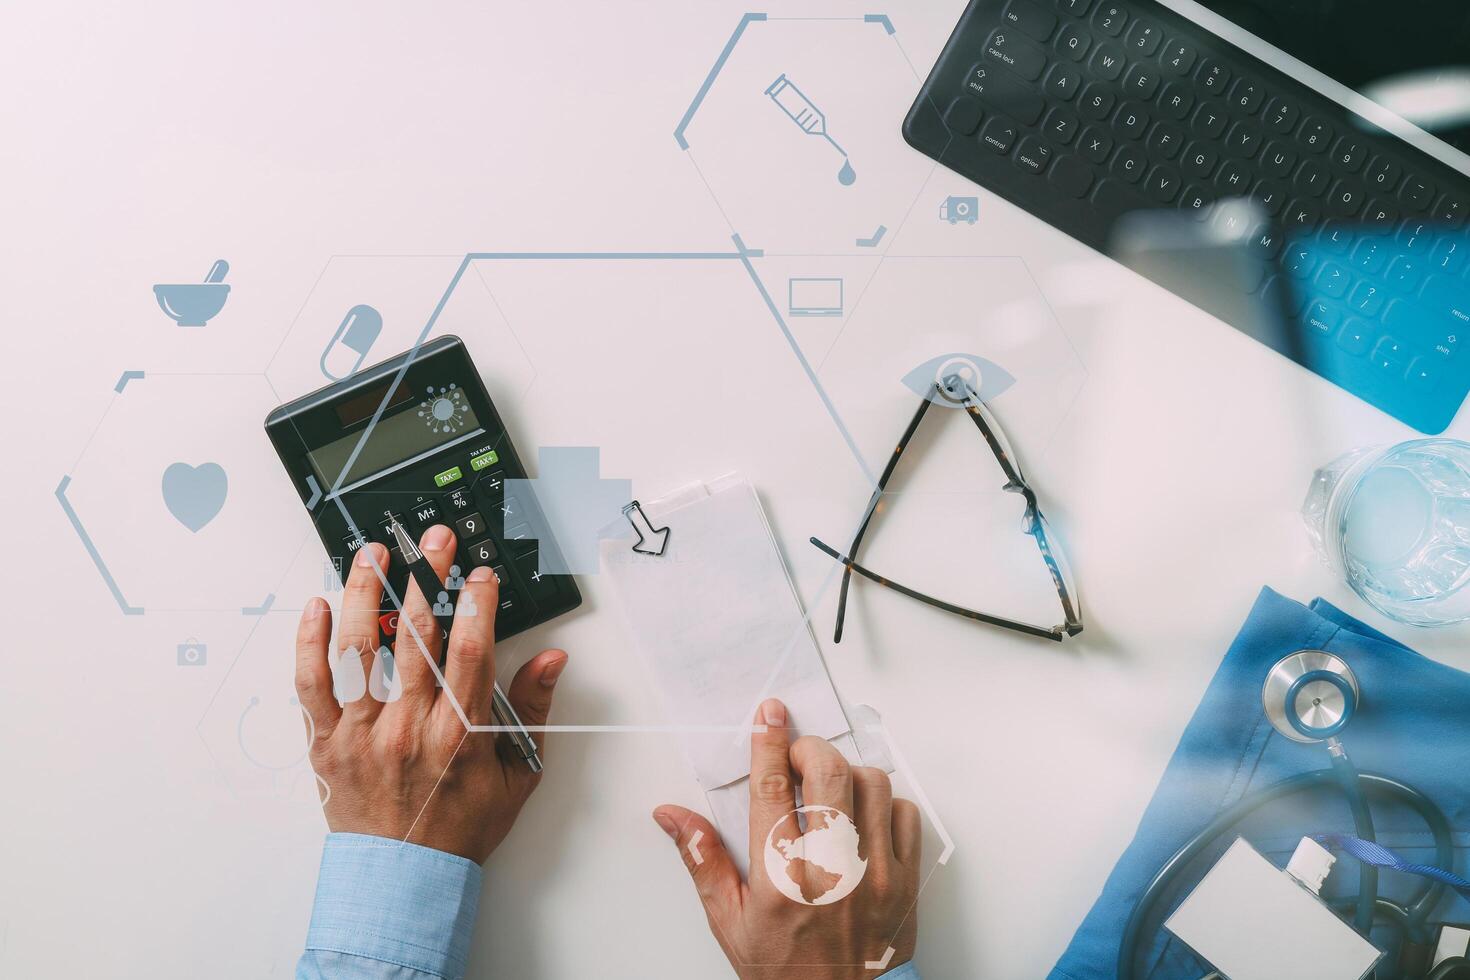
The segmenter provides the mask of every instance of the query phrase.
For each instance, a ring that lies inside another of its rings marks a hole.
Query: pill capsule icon
[[[320,362],[322,373],[330,380],[336,381],[344,379],[359,370],[381,332],[383,323],[381,315],[373,306],[360,304],[350,308],[333,335],[323,349]]]

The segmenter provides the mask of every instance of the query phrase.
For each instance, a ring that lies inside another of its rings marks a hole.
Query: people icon
[[[471,593],[465,593],[461,598],[458,605],[459,611],[459,615],[463,617],[473,617],[477,615],[478,609]]]
[[[449,570],[449,575],[445,583],[447,589],[452,590],[459,590],[464,588],[465,583],[465,579],[461,573],[460,565],[452,564]]]
[[[439,591],[437,601],[433,604],[432,611],[434,616],[449,616],[453,614],[454,610],[454,606],[449,600],[448,591]]]

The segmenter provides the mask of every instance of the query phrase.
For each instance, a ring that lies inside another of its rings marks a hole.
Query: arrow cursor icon
[[[632,547],[633,551],[644,555],[662,556],[665,552],[670,531],[668,527],[654,528],[643,511],[639,501],[635,500],[622,507],[622,512],[629,522],[638,536],[638,540]]]

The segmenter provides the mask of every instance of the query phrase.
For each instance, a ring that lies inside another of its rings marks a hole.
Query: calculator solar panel
[[[903,124],[910,145],[1094,248],[1122,255],[1152,235],[1154,247],[1167,252],[1170,234],[1193,223],[1198,241],[1231,241],[1238,256],[1222,267],[1166,276],[1146,264],[1140,270],[1193,303],[1267,342],[1316,373],[1426,433],[1443,431],[1470,390],[1470,354],[1463,349],[1470,324],[1470,268],[1466,261],[1470,179],[1153,0],[971,0]],[[1277,325],[1269,338],[1242,310]],[[1136,241],[1121,249],[1119,239],[1131,231]]]
[[[388,529],[392,518],[400,520],[416,540],[432,524],[445,524],[456,532],[459,577],[482,565],[492,568],[500,583],[496,639],[519,633],[580,605],[581,595],[571,575],[545,574],[540,568],[566,568],[534,495],[522,490],[507,492],[507,480],[526,480],[526,472],[460,338],[445,335],[421,346],[397,386],[393,382],[410,355],[400,355],[274,410],[267,419],[266,431],[310,514],[335,571],[344,582],[354,555],[367,540],[382,543],[389,549],[388,583],[402,600],[410,575]],[[385,593],[380,623],[387,642],[396,634],[395,606]],[[387,397],[387,405],[375,425],[371,420]]]

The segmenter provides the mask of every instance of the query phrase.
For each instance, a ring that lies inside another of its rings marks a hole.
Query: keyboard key
[[[1406,379],[1415,389],[1426,390],[1432,389],[1439,376],[1439,368],[1432,357],[1420,356],[1412,361],[1406,374]]]
[[[504,587],[509,584],[509,579],[508,574],[504,565],[492,566],[492,572],[499,586]]]
[[[1145,192],[1156,201],[1167,204],[1173,201],[1179,194],[1181,183],[1178,171],[1168,165],[1157,165],[1150,173],[1144,185]]]
[[[350,535],[344,539],[344,554],[351,555],[355,554],[369,540],[360,532],[356,534]]]
[[[1107,216],[1116,216],[1132,211],[1154,209],[1154,204],[1134,191],[1128,184],[1116,179],[1106,179],[1099,182],[1093,193],[1093,200],[1099,212]]]
[[[1369,281],[1360,281],[1353,289],[1349,297],[1348,304],[1355,312],[1368,317],[1374,317],[1383,309],[1384,297],[1381,288]]]
[[[1299,134],[1299,140],[1310,152],[1319,153],[1325,151],[1333,136],[1333,129],[1328,122],[1318,117],[1308,117]]]
[[[1234,110],[1248,115],[1254,114],[1259,108],[1264,98],[1264,93],[1260,83],[1252,79],[1241,77],[1235,83],[1231,91],[1230,98],[1231,105]]]
[[[1324,262],[1314,281],[1324,295],[1334,298],[1340,298],[1346,294],[1350,278],[1342,267],[1332,262]]]
[[[977,99],[969,96],[959,96],[951,102],[944,116],[945,126],[956,135],[968,136],[976,131],[983,115],[981,104]]]
[[[1010,73],[978,65],[971,73],[966,83],[968,90],[996,110],[1012,117],[1027,125],[1033,125],[1040,117],[1045,105],[1044,98]]]
[[[1269,226],[1256,230],[1250,242],[1250,249],[1262,263],[1272,261],[1283,246],[1282,236]]]
[[[1346,225],[1342,221],[1325,221],[1317,242],[1336,254],[1344,254],[1349,250],[1356,240],[1357,236],[1355,229]]]
[[[1176,120],[1183,120],[1188,116],[1195,103],[1194,95],[1186,83],[1175,81],[1165,85],[1159,100],[1159,108],[1162,113]]]
[[[1470,201],[1463,196],[1452,192],[1445,192],[1439,199],[1433,211],[1434,217],[1453,228],[1459,228],[1465,219],[1467,211],[1470,211]]]
[[[1051,37],[1058,21],[1055,15],[1029,0],[1013,0],[1002,15],[1002,20],[1008,25],[1020,30],[1038,41],[1044,41]]]
[[[1382,199],[1372,198],[1364,209],[1363,216],[1364,220],[1370,224],[1381,227],[1390,226],[1397,222],[1399,215],[1397,210],[1391,203]]]
[[[1109,87],[1097,82],[1092,82],[1087,85],[1079,101],[1079,109],[1086,115],[1098,121],[1107,118],[1116,102],[1116,99]]]
[[[1252,198],[1258,202],[1268,215],[1273,217],[1279,214],[1284,207],[1288,196],[1288,190],[1285,184],[1270,179],[1266,179],[1257,183],[1252,193]]]
[[[1092,37],[1085,29],[1075,24],[1067,24],[1062,29],[1055,44],[1055,48],[1059,54],[1074,61],[1079,61],[1084,57],[1092,42]]]
[[[1197,186],[1189,186],[1180,201],[1180,208],[1192,214],[1196,220],[1202,221],[1207,214],[1212,199],[1205,190]]]
[[[989,62],[1008,68],[1027,81],[1034,81],[1040,78],[1046,62],[1045,52],[1035,43],[1013,31],[1001,28],[992,34],[984,50],[984,56]]]
[[[1212,95],[1223,95],[1232,77],[1229,68],[1217,60],[1207,58],[1201,63],[1197,78],[1201,89],[1206,93]]]
[[[1060,145],[1064,146],[1070,143],[1075,136],[1080,126],[1079,118],[1068,109],[1062,106],[1056,106],[1048,115],[1043,130],[1047,138]]]
[[[1368,171],[1367,178],[1368,185],[1372,190],[1384,193],[1391,193],[1396,187],[1401,171],[1400,167],[1393,161],[1380,156],[1374,160]]]
[[[513,591],[502,591],[499,596],[497,615],[499,619],[511,618],[519,616],[523,612],[519,596]]]
[[[1212,223],[1216,231],[1216,241],[1239,242],[1248,241],[1250,234],[1250,217],[1248,212],[1238,207],[1222,207],[1215,210],[1211,218]]]
[[[1306,279],[1316,266],[1316,257],[1314,251],[1306,245],[1297,244],[1283,253],[1282,267],[1287,273],[1298,279]]]
[[[538,554],[534,552],[522,560],[522,572],[529,593],[535,599],[544,599],[556,592],[558,576],[541,572],[537,566],[539,562]]]
[[[1278,141],[1272,141],[1266,145],[1261,159],[1264,172],[1270,176],[1283,177],[1290,173],[1294,166],[1297,158],[1295,153],[1286,145]]]
[[[536,539],[529,524],[523,523],[508,529],[505,534],[507,548],[514,555],[523,555],[530,551],[536,550],[537,544]]]
[[[1032,173],[1040,173],[1050,161],[1053,152],[1051,148],[1034,136],[1025,136],[1017,147],[1014,162],[1019,169]]]
[[[1386,277],[1388,282],[1401,294],[1407,294],[1417,288],[1423,277],[1422,263],[1417,259],[1408,255],[1401,254],[1394,257],[1389,265]]]
[[[1008,153],[1018,136],[1018,129],[1016,125],[1008,120],[996,116],[986,123],[980,134],[980,143],[1000,155]]]
[[[1361,208],[1366,195],[1363,187],[1354,180],[1342,179],[1335,184],[1327,199],[1327,207],[1330,213],[1339,217],[1353,217]]]
[[[1092,71],[1101,78],[1107,81],[1114,81],[1122,74],[1125,64],[1125,60],[1118,45],[1108,43],[1101,43],[1095,48],[1089,62]]]
[[[1056,0],[1056,6],[1060,12],[1081,18],[1085,13],[1093,0]]]
[[[1093,169],[1076,156],[1064,154],[1058,156],[1048,176],[1049,182],[1061,193],[1074,198],[1083,198],[1093,183]]]
[[[1162,33],[1158,25],[1142,20],[1135,20],[1129,28],[1127,34],[1127,48],[1134,56],[1145,57],[1153,55],[1159,48],[1162,43]]]
[[[1314,203],[1298,198],[1289,204],[1284,214],[1283,221],[1297,231],[1311,231],[1316,227],[1322,215]]]
[[[1144,154],[1137,146],[1126,144],[1120,147],[1112,162],[1111,169],[1113,174],[1131,183],[1136,183],[1142,176],[1147,162]]]
[[[1299,194],[1318,196],[1324,194],[1329,181],[1327,171],[1311,159],[1306,159],[1302,163],[1293,179],[1293,186]]]
[[[1397,365],[1401,371],[1406,364],[1409,357],[1407,349],[1401,342],[1392,337],[1384,336],[1379,339],[1373,350],[1373,357],[1380,361],[1387,361]]]
[[[504,493],[504,471],[495,471],[479,478],[475,485],[475,492],[486,499],[497,503]]]
[[[1398,194],[1401,203],[1405,205],[1407,210],[1416,211],[1422,211],[1428,207],[1434,193],[1433,185],[1416,175],[1410,174],[1405,177]]]
[[[451,514],[460,514],[470,511],[475,506],[469,488],[461,486],[451,491],[444,497],[444,503],[447,511]]]
[[[1200,106],[1194,115],[1192,127],[1197,134],[1212,139],[1218,139],[1224,131],[1228,120],[1224,113],[1211,103],[1205,103]]]
[[[1263,117],[1269,129],[1279,134],[1290,134],[1297,126],[1301,117],[1301,111],[1295,102],[1280,97],[1272,99]]]
[[[1356,318],[1349,318],[1342,328],[1338,336],[1338,344],[1341,349],[1353,356],[1366,355],[1372,346],[1373,332],[1367,324]]]
[[[1362,237],[1354,246],[1349,260],[1352,266],[1362,272],[1369,274],[1376,274],[1383,270],[1387,257],[1383,239],[1372,237]]]
[[[1367,150],[1364,143],[1350,136],[1343,136],[1338,141],[1333,150],[1333,158],[1334,166],[1349,173],[1355,173],[1362,167],[1367,155]]]
[[[1160,56],[1161,64],[1166,72],[1179,76],[1187,76],[1196,59],[1197,54],[1194,48],[1187,44],[1177,41],[1173,41],[1165,47]]]
[[[1213,172],[1218,159],[1216,154],[1209,144],[1197,141],[1190,146],[1182,161],[1185,170],[1192,176],[1202,179],[1207,179]]]
[[[1120,35],[1127,21],[1127,14],[1121,6],[1115,4],[1103,3],[1096,11],[1093,16],[1092,21],[1096,28],[1109,36],[1116,37]]]
[[[1226,160],[1221,164],[1214,181],[1215,185],[1222,195],[1229,196],[1243,196],[1247,191],[1250,185],[1249,175],[1245,168],[1231,160]]]
[[[1397,239],[1403,251],[1412,254],[1420,255],[1426,258],[1434,243],[1433,227],[1427,223],[1412,221],[1405,222],[1398,232]]]
[[[1140,63],[1134,63],[1127,73],[1122,86],[1122,90],[1125,96],[1131,97],[1147,101],[1151,100],[1158,88],[1160,82],[1159,75],[1150,66]]]
[[[1251,124],[1240,120],[1232,126],[1226,138],[1225,151],[1228,155],[1240,160],[1249,160],[1254,158],[1261,145],[1261,139],[1260,132]]]
[[[1465,249],[1458,238],[1443,238],[1436,243],[1431,253],[1429,263],[1431,270],[1452,275],[1458,275],[1465,267]],[[1470,289],[1460,285],[1461,293],[1470,293]],[[1445,281],[1440,277],[1436,277],[1435,282]]]
[[[493,541],[487,538],[482,540],[471,543],[466,550],[471,567],[489,566],[493,564],[498,556],[498,549]]]
[[[1049,96],[1065,101],[1069,101],[1076,95],[1082,84],[1082,74],[1076,67],[1065,63],[1058,63],[1053,66],[1045,85],[1045,90]]]
[[[1319,300],[1309,303],[1302,317],[1303,321],[1311,330],[1320,335],[1330,336],[1334,333],[1341,318],[1339,310],[1333,306]]]
[[[1149,117],[1143,106],[1137,103],[1125,102],[1120,108],[1115,119],[1115,130],[1126,139],[1137,140],[1141,137],[1148,125]]]
[[[485,520],[479,512],[475,512],[456,520],[455,525],[456,533],[461,541],[475,540],[488,532]]]
[[[1078,145],[1084,157],[1096,164],[1101,165],[1106,161],[1113,148],[1113,140],[1106,132],[1095,128],[1088,128],[1083,133]]]
[[[1161,159],[1172,160],[1180,153],[1184,139],[1184,130],[1177,124],[1164,119],[1155,125],[1148,141],[1147,146],[1151,154]]]

